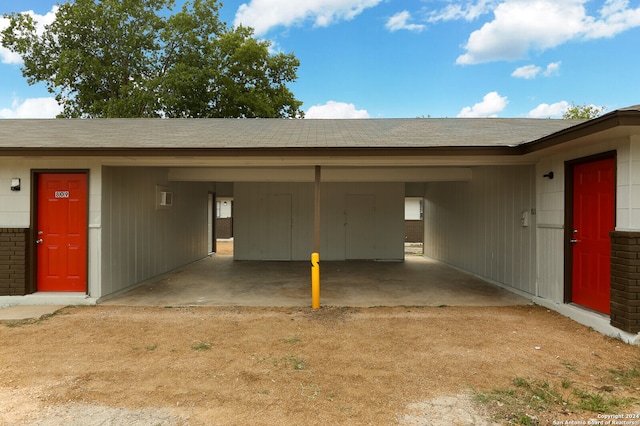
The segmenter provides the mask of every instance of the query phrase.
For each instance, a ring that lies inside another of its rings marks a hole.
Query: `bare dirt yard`
[[[330,425],[397,425],[586,424],[592,420],[611,423],[616,415],[629,424],[640,424],[640,349],[602,335],[556,313],[537,306],[503,307],[456,307],[294,308],[192,307],[172,308],[100,306],[64,308],[51,316],[35,321],[0,324],[0,425]]]

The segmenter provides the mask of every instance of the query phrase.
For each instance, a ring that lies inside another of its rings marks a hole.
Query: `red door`
[[[38,199],[37,226],[37,291],[59,291],[86,292],[87,286],[87,174],[75,173],[62,174],[54,173],[52,174],[39,174],[37,183]]]
[[[581,164],[574,166],[573,227],[571,244],[573,249],[572,258],[573,262],[572,273],[572,298],[574,303],[605,313],[610,313],[610,241],[609,232],[614,230],[615,224],[615,158],[610,158]]]

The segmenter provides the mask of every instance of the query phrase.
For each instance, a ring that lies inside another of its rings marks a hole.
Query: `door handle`
[[[43,243],[43,239],[41,238],[36,240],[36,244],[40,244]]]
[[[577,239],[571,239],[569,242],[573,244],[577,243],[578,242],[580,241]]]

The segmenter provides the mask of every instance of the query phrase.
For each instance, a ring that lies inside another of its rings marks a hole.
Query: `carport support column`
[[[321,166],[316,165],[315,168],[315,188],[314,211],[314,251],[311,256],[312,272],[312,309],[320,309],[320,237],[320,192],[321,170]]]

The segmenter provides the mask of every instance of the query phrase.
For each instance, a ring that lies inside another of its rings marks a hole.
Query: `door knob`
[[[39,238],[41,239],[37,239],[36,242],[36,244],[41,244],[43,241],[43,239]]]
[[[574,244],[580,241],[577,239],[572,239],[571,238],[570,243]]]

